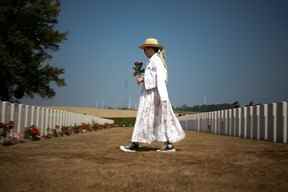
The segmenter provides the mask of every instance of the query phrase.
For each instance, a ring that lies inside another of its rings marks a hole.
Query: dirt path
[[[119,145],[125,143],[129,140],[132,129],[126,128],[114,128],[90,133],[20,144],[7,147],[0,146],[0,192],[7,192],[58,192],[123,191],[160,191],[194,191],[198,192],[207,191],[225,191],[229,192],[240,191],[288,191],[288,144],[275,144],[268,142],[247,140],[234,137],[212,135],[203,133],[199,134],[187,131],[186,139],[176,144],[178,152],[168,154],[158,153],[154,151],[160,144],[155,143],[144,151],[136,153],[126,153],[119,151]]]

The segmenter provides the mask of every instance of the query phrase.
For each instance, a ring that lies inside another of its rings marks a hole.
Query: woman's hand
[[[144,77],[142,76],[136,76],[136,80],[139,85],[140,83],[144,82]]]

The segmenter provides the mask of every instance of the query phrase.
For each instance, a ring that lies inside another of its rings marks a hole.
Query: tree
[[[67,33],[63,33],[54,28],[55,27],[60,10],[60,4],[58,0],[1,0],[0,5],[0,99],[8,101],[17,102],[21,97],[28,96],[33,98],[35,94],[45,97],[52,98],[56,93],[50,86],[50,82],[55,82],[57,86],[65,86],[66,84],[63,78],[58,77],[64,73],[64,69],[53,66],[49,64],[52,58],[51,54],[59,49],[59,44],[66,39]]]

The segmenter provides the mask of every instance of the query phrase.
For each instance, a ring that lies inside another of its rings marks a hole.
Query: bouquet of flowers
[[[145,70],[143,67],[143,63],[140,61],[136,61],[135,63],[134,61],[133,71],[134,69],[133,75],[135,76],[144,74]]]
[[[135,61],[137,62],[134,62],[133,71],[134,78],[135,76],[138,80],[138,78],[143,78],[145,70],[145,68],[143,68],[143,62],[139,61]]]

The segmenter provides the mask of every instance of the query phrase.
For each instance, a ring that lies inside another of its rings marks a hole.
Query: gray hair
[[[168,80],[168,68],[167,63],[166,50],[163,48],[159,48],[161,49],[158,49],[157,55],[158,54],[166,70],[167,78],[167,82]]]

